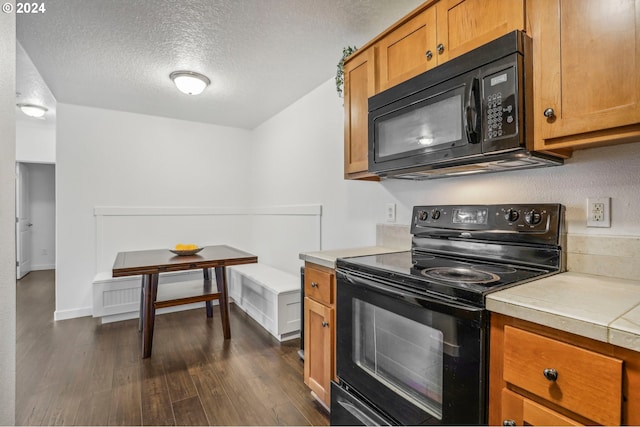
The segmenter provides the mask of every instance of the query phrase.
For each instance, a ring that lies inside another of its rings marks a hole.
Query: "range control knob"
[[[507,221],[510,222],[514,222],[518,220],[519,216],[519,214],[517,210],[513,209],[508,209],[505,214],[504,216]]]
[[[542,214],[539,212],[535,210],[531,210],[525,214],[525,220],[528,224],[532,225],[536,225],[540,223],[542,220]]]
[[[441,212],[438,210],[434,210],[433,212],[432,210],[431,218],[435,220],[439,219],[441,215]]]
[[[418,214],[418,218],[420,221],[424,221],[428,219],[429,215],[428,212],[424,211],[419,211]]]

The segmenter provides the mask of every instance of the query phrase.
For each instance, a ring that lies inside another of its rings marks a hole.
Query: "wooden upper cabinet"
[[[385,36],[378,42],[379,56],[378,70],[380,91],[391,87],[436,66],[439,62],[436,50],[436,8],[431,6],[406,23]]]
[[[484,44],[512,31],[525,29],[525,9],[524,0],[440,0],[383,37],[379,42],[379,89],[384,90]]]
[[[364,51],[357,52],[345,62],[344,69],[344,148],[345,178],[363,179],[369,179],[373,176],[367,173],[368,167],[368,98],[374,95],[376,90],[374,69],[375,57],[375,47],[370,47]]]
[[[512,31],[525,29],[525,5],[523,0],[440,0],[435,6],[437,13],[437,41],[436,48],[441,45],[442,47],[438,52],[438,62],[441,63],[474,49]]]
[[[599,0],[535,0],[527,3],[527,14],[530,20],[530,33],[533,39],[534,59],[534,103],[535,149],[542,151],[577,148],[637,140],[640,135],[640,50],[639,22],[640,18],[640,0],[603,1]]]

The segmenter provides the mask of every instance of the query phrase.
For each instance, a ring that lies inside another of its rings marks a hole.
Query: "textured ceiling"
[[[56,101],[48,87],[35,66],[21,45],[17,42],[16,51],[16,104],[34,104],[44,106],[48,109],[44,118],[41,119],[45,125],[54,125],[56,114]],[[29,122],[35,120],[23,114],[16,114],[17,120]]]
[[[98,107],[252,129],[333,76],[345,45],[361,46],[422,2],[418,0],[46,0],[46,13],[17,15],[17,38],[58,102]],[[185,69],[208,75],[212,82],[202,95],[195,97],[179,93],[168,77],[171,72]]]

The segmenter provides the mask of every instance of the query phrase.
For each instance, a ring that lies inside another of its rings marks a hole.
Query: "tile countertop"
[[[312,252],[300,253],[299,257],[301,260],[330,268],[335,269],[336,265],[336,260],[340,258],[379,254],[405,251],[409,249],[396,248],[381,246],[370,246],[368,247],[363,247],[343,249],[333,250],[327,250]]]
[[[640,352],[640,281],[621,279],[571,272],[566,272],[493,293],[487,296],[487,307],[490,311],[529,321]]]

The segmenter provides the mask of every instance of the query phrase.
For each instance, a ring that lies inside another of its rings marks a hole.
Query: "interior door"
[[[16,163],[16,255],[17,279],[21,278],[31,271],[31,245],[32,237],[31,233],[32,225],[30,215],[29,192],[29,176],[27,166],[22,163]]]

